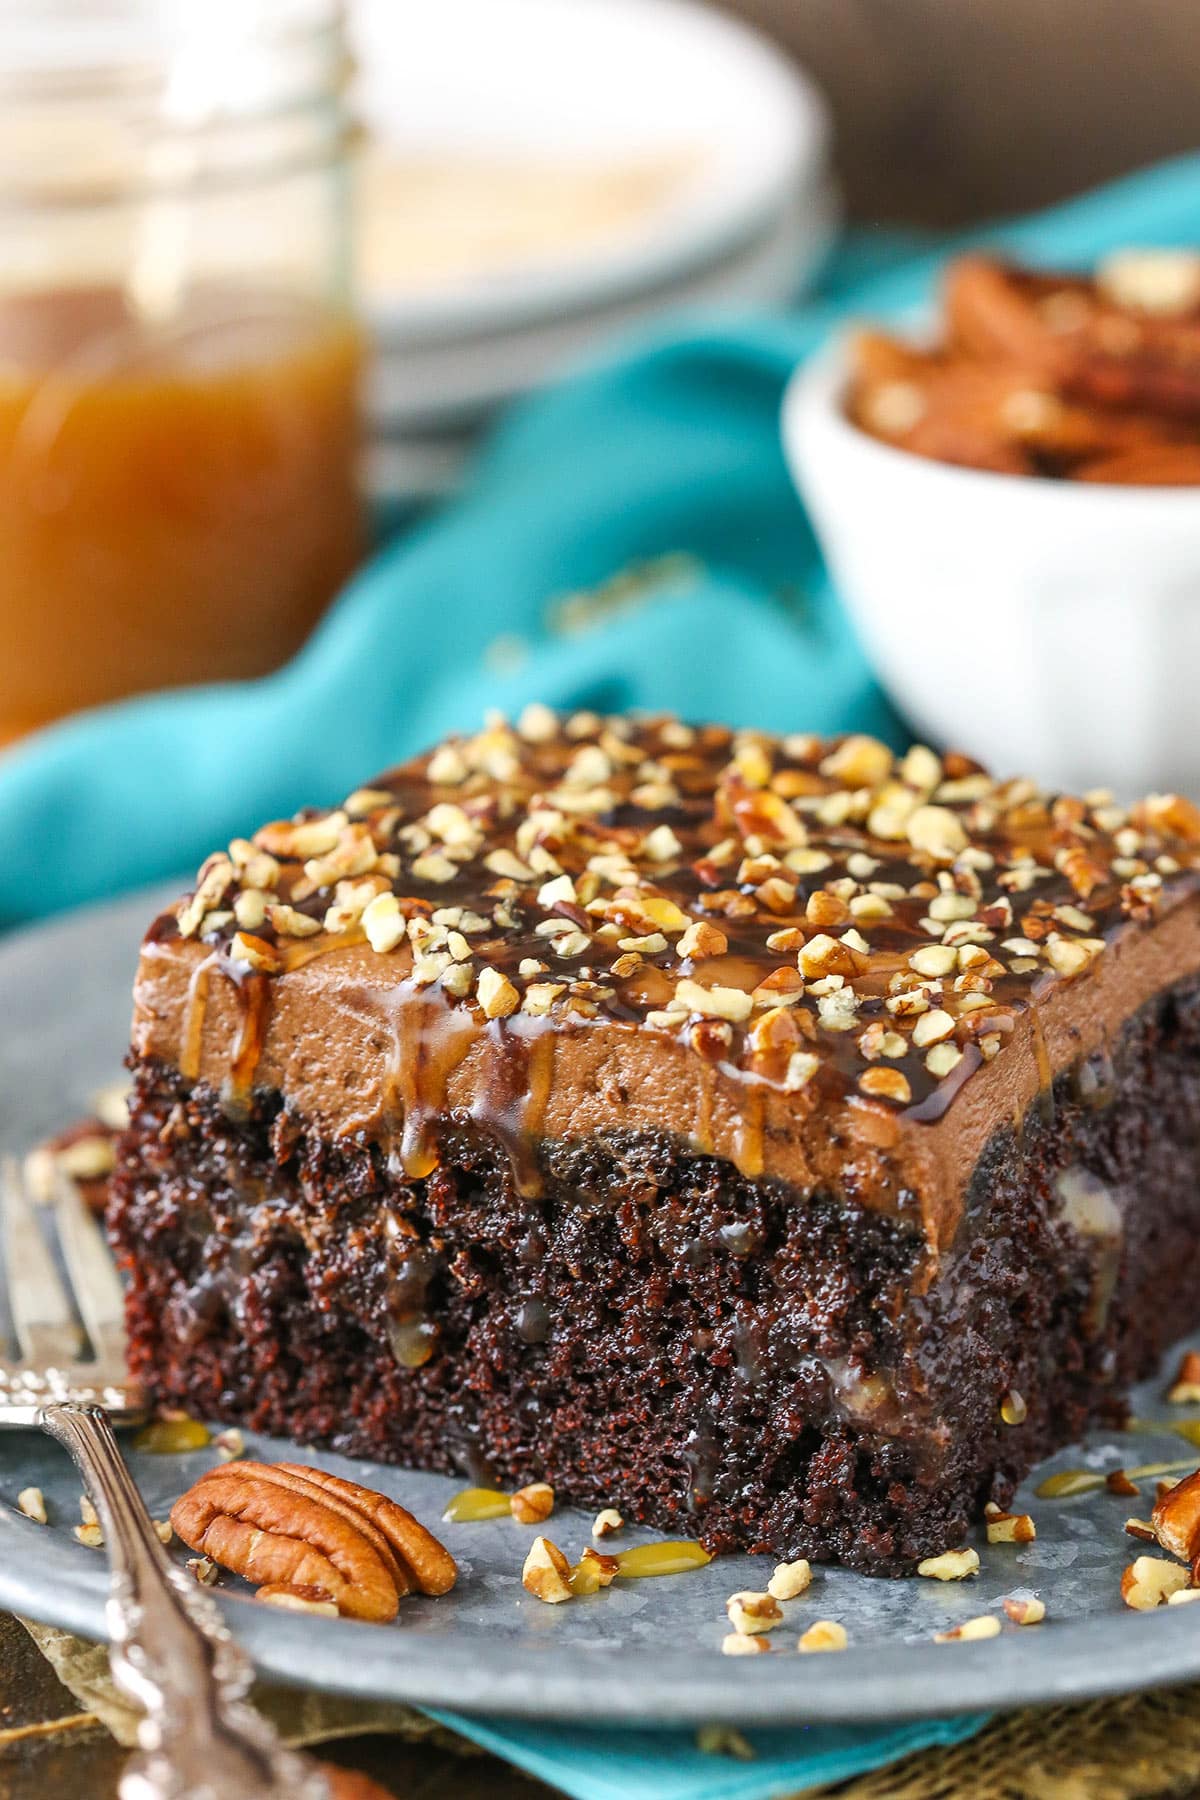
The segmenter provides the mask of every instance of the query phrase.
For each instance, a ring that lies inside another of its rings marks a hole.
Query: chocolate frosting
[[[1045,797],[1029,781],[995,782],[973,762],[916,748],[901,763],[873,739],[785,738],[656,720],[558,719],[534,707],[512,728],[500,722],[392,772],[333,811],[273,824],[208,860],[192,894],[150,928],[135,988],[134,1050],[217,1087],[236,1108],[255,1084],[275,1089],[325,1133],[364,1133],[416,1179],[435,1165],[438,1119],[474,1117],[502,1136],[523,1186],[535,1187],[537,1138],[663,1128],[742,1170],[920,1217],[932,1243],[952,1237],[965,1180],[996,1124],[1019,1116],[1058,1071],[1099,1052],[1130,1012],[1200,966],[1200,812],[1170,795],[1125,812],[1106,795]]]

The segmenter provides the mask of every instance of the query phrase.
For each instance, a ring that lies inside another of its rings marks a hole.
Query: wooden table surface
[[[128,1755],[90,1714],[80,1712],[79,1703],[60,1682],[17,1620],[0,1612],[0,1800],[115,1800],[119,1777]],[[322,1746],[319,1754],[330,1762],[367,1773],[400,1800],[546,1800],[551,1790],[488,1756],[458,1756],[426,1743],[410,1744],[392,1735],[348,1738]]]

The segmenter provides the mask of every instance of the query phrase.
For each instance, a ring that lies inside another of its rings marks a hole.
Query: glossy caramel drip
[[[1054,1123],[1053,1070],[1038,1002],[1038,997],[1035,992],[1030,999],[1029,1007],[1032,1038],[1038,1075],[1039,1092],[1035,1103],[1046,1125]]]
[[[751,1180],[757,1179],[764,1170],[765,1116],[765,1089],[759,1082],[747,1082],[745,1086],[735,1134],[733,1159],[741,1174]]]
[[[713,1558],[697,1540],[670,1540],[661,1542],[639,1545],[622,1551],[617,1555],[618,1573],[622,1578],[643,1578],[678,1574],[706,1566]]]
[[[961,1059],[955,1068],[933,1088],[919,1104],[908,1109],[906,1115],[911,1120],[926,1124],[935,1123],[943,1117],[966,1081],[982,1064],[982,1054],[976,1044],[968,1044],[963,1050]]]
[[[285,973],[300,969],[320,958],[366,941],[365,934],[360,926],[352,926],[337,934],[323,933],[307,938],[287,938],[280,940],[276,947]]]
[[[705,1065],[698,1070],[696,1085],[696,1112],[691,1137],[692,1144],[700,1153],[709,1154],[713,1148],[713,1110],[715,1083],[713,1072],[710,1066]]]
[[[388,1110],[399,1132],[396,1154],[405,1175],[413,1180],[426,1178],[439,1164],[434,1129],[444,1115],[447,1083],[476,1040],[479,1030],[469,1013],[451,1007],[439,992],[404,989],[397,990],[394,1024],[395,1062],[390,1086]]]
[[[525,1198],[538,1198],[543,1188],[537,1152],[540,1132],[553,1081],[555,1034],[539,1020],[498,1020],[489,1025],[487,1069],[476,1099],[471,1108],[471,1117],[498,1139],[508,1154],[516,1193]]]
[[[206,1425],[197,1420],[186,1417],[156,1420],[139,1432],[134,1441],[134,1448],[139,1451],[157,1454],[181,1454],[207,1447],[211,1441],[211,1433]]]
[[[511,1498],[499,1490],[471,1486],[454,1495],[441,1515],[446,1522],[473,1522],[511,1515]]]
[[[184,1013],[179,1060],[180,1074],[193,1081],[199,1074],[201,1063],[204,1026],[212,971],[220,960],[220,953],[215,951],[196,965],[190,976]]]
[[[251,1093],[255,1074],[264,1043],[273,990],[267,976],[252,972],[235,980],[239,1001],[239,1029],[231,1060],[226,1097],[239,1104],[244,1103]]]
[[[1044,1479],[1034,1491],[1038,1498],[1067,1498],[1104,1488],[1107,1480],[1106,1474],[1083,1469],[1072,1469],[1058,1472]],[[1166,1461],[1127,1468],[1122,1472],[1132,1480],[1146,1479],[1193,1470],[1195,1466],[1195,1458],[1177,1461]]]

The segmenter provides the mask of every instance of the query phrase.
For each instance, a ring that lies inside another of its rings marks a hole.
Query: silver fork
[[[254,1674],[248,1657],[232,1638],[211,1595],[167,1557],[117,1445],[113,1424],[135,1423],[146,1415],[141,1395],[127,1377],[121,1286],[102,1232],[69,1179],[57,1180],[50,1210],[92,1356],[86,1359],[84,1337],[15,1159],[6,1158],[0,1168],[0,1205],[9,1308],[21,1360],[0,1363],[0,1426],[39,1426],[65,1446],[79,1469],[101,1522],[112,1580],[106,1609],[112,1671],[117,1687],[145,1711],[139,1729],[140,1754],[128,1765],[119,1785],[122,1800],[329,1800],[329,1785],[313,1761],[282,1747],[272,1727],[245,1702]]]

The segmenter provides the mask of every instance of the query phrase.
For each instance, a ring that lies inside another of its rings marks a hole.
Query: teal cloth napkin
[[[186,869],[231,835],[305,802],[335,802],[370,774],[453,728],[472,728],[488,705],[512,711],[534,696],[563,706],[659,706],[771,727],[899,733],[832,592],[784,466],[776,427],[783,384],[796,362],[847,312],[890,313],[928,298],[944,246],[879,274],[861,241],[829,297],[790,315],[659,328],[511,414],[480,459],[466,491],[441,513],[384,551],[349,587],[299,657],[269,680],[151,697],[89,714],[38,735],[0,759],[0,925],[57,909]],[[1194,242],[1200,234],[1200,158],[1171,163],[987,237],[1033,258],[1085,260],[1115,244]],[[633,569],[607,606],[555,605]]]
[[[871,1730],[849,1727],[748,1731],[743,1735],[754,1756],[751,1761],[700,1750],[693,1734],[671,1731],[622,1731],[477,1720],[440,1712],[431,1715],[506,1760],[578,1800],[786,1800],[808,1788],[848,1779],[930,1746],[955,1744],[978,1732],[987,1721],[982,1715],[890,1725]]]
[[[903,735],[849,630],[785,471],[777,434],[782,387],[795,364],[847,313],[890,315],[929,298],[946,243],[934,251],[861,237],[832,266],[821,299],[788,316],[663,325],[510,414],[455,503],[382,553],[349,587],[301,655],[267,681],[153,697],[92,713],[41,734],[0,759],[0,923],[10,924],[192,867],[214,845],[303,803],[334,802],[372,773],[452,729],[473,729],[486,706],[513,712],[535,697],[563,707],[656,707],[785,729],[868,729],[899,742]],[[758,1756],[745,1764],[700,1753],[690,1733],[588,1731],[444,1716],[459,1730],[582,1800],[765,1800],[881,1765],[925,1744],[956,1741],[981,1727],[978,1717],[858,1730],[822,1728],[749,1734]],[[973,235],[1035,260],[1085,262],[1113,246],[1193,244],[1200,235],[1200,157],[1157,168],[1021,223]]]

